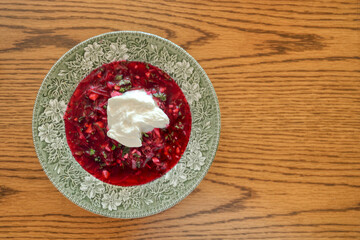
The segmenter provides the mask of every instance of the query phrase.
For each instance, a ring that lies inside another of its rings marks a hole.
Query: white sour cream
[[[144,90],[133,90],[124,93],[120,96],[111,97],[108,101],[107,111],[108,129],[107,136],[128,147],[141,147],[142,145],[141,139],[142,133],[151,131],[155,128],[165,128],[169,123],[169,118],[158,106],[153,99],[151,95],[147,94]]]

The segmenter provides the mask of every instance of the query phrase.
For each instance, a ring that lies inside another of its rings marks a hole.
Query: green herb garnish
[[[95,154],[95,150],[94,149],[90,149],[90,155],[94,155]]]
[[[129,86],[121,87],[119,91],[122,93],[123,93],[128,90],[131,89],[132,86],[130,84]]]
[[[113,144],[111,150],[115,150],[116,146],[114,145]]]
[[[152,95],[157,98],[158,98],[162,101],[166,101],[166,94],[162,93],[156,93]]]
[[[131,84],[131,81],[129,80],[122,80],[116,85],[121,86]]]
[[[180,121],[176,126],[175,124],[175,128],[178,129],[183,129],[184,127],[182,123]]]

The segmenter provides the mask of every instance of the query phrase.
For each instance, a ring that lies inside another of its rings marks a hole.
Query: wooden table
[[[359,2],[334,0],[298,1],[212,1],[204,0],[156,1],[99,1],[69,0],[56,2],[47,0],[30,1],[12,0],[0,0],[0,99],[1,152],[0,159],[0,238],[13,239],[206,239],[360,239],[360,81]],[[219,99],[222,116],[221,138],[217,154],[209,173],[193,193],[179,204],[163,213],[141,219],[125,220],[107,218],[87,212],[69,201],[52,185],[41,168],[33,147],[31,127],[32,110],[37,92],[44,77],[54,63],[69,49],[78,43],[98,34],[119,30],[137,30],[153,33],[166,38],[185,48],[203,67],[212,81]]]

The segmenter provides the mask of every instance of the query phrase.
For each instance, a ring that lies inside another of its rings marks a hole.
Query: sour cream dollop
[[[142,133],[151,131],[155,128],[165,128],[169,123],[169,118],[158,106],[150,94],[148,94],[143,90],[133,90],[124,93],[120,96],[113,97],[108,100],[107,113],[108,129],[107,136],[128,147],[141,147],[142,143],[141,139]]]

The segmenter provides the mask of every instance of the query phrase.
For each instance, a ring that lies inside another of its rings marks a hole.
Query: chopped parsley
[[[117,84],[120,86],[131,84],[131,81],[129,80],[122,80]]]
[[[94,149],[90,149],[90,155],[94,155],[95,154],[95,150]]]
[[[175,124],[175,128],[178,129],[183,129],[184,127],[182,123],[180,121],[176,126]]]
[[[127,86],[121,87],[119,91],[122,93],[123,93],[128,90],[132,88],[132,86],[131,85]]]
[[[153,94],[153,96],[161,100],[162,101],[166,101],[166,94],[162,93],[157,93]]]

